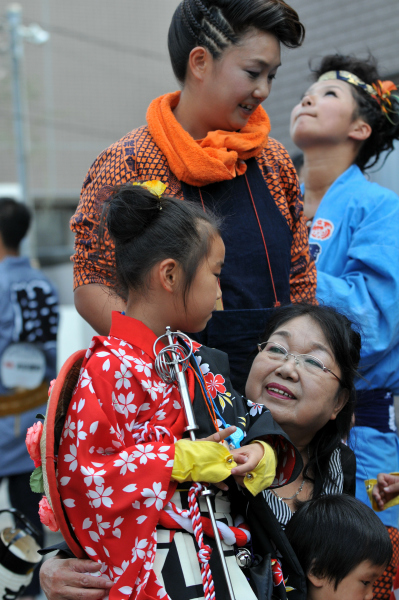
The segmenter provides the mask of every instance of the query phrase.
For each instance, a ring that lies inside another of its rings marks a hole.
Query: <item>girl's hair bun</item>
[[[116,273],[122,295],[126,297],[129,289],[139,290],[145,288],[148,283],[148,276],[155,263],[171,257],[181,265],[184,275],[183,297],[185,298],[200,263],[208,254],[211,241],[216,235],[220,235],[220,219],[210,211],[203,209],[200,203],[175,198],[163,195],[164,185],[160,182],[145,182],[151,189],[141,185],[127,183],[111,188],[103,189],[104,201],[99,237],[100,245],[107,247],[106,228],[115,245],[115,259]]]
[[[159,218],[161,205],[166,203],[166,198],[162,197],[162,199],[149,190],[142,186],[127,183],[113,188],[111,196],[105,206],[107,211],[106,221],[109,232],[114,241],[123,244],[140,235],[151,226],[154,221]]]

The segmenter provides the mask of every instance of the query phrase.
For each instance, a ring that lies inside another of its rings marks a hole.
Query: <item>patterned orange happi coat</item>
[[[99,223],[102,205],[101,199],[104,191],[117,184],[138,181],[160,180],[167,186],[164,193],[183,199],[182,185],[170,169],[166,158],[155,143],[146,125],[131,132],[102,152],[92,165],[83,184],[79,206],[71,221],[71,228],[75,235],[74,276],[74,288],[91,283],[113,286],[116,280],[114,250],[114,245],[106,231],[101,246],[98,242]],[[302,216],[302,200],[294,167],[285,148],[275,140],[269,137],[267,145],[256,158],[266,183],[279,210],[289,226],[293,237],[291,255],[290,290],[292,302],[308,301],[315,302],[316,282],[316,269],[314,261],[310,261],[308,249],[308,235],[305,222]]]

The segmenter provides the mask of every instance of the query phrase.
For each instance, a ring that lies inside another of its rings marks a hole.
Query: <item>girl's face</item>
[[[307,445],[314,436],[330,419],[334,419],[346,403],[347,390],[341,390],[339,382],[331,373],[322,370],[310,372],[296,363],[292,356],[282,362],[270,359],[265,351],[261,351],[254,360],[246,386],[246,396],[254,402],[266,405],[275,420],[297,445]],[[341,372],[333,353],[319,325],[308,315],[294,318],[277,328],[269,339],[285,347],[290,354],[310,354],[319,359],[340,378]]]
[[[201,102],[202,117],[204,130],[209,131],[220,129],[228,131],[234,131],[239,130],[247,124],[249,118],[255,110],[268,96],[271,90],[272,82],[280,65],[280,44],[274,35],[253,29],[241,37],[239,44],[230,46],[224,50],[222,56],[215,60],[209,55],[203,81],[203,94]]]
[[[299,148],[304,149],[315,144],[322,144],[346,142],[358,121],[356,117],[357,105],[351,91],[349,83],[339,80],[328,80],[314,83],[304,95],[301,102],[294,107],[291,114],[291,122],[290,131],[292,139]]]
[[[221,298],[222,294],[219,284],[219,279],[224,261],[225,253],[225,246],[220,236],[216,235],[211,242],[210,250],[208,254],[199,265],[191,286],[187,295],[185,307],[182,298],[179,303],[179,329],[192,333],[202,331],[212,316],[212,312],[215,310],[217,300]]]

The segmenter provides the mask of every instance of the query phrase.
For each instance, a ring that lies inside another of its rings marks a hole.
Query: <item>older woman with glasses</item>
[[[355,392],[354,381],[360,356],[361,338],[347,318],[330,307],[299,304],[278,308],[270,321],[253,363],[246,386],[246,394],[252,403],[251,411],[269,409],[274,419],[287,434],[300,452],[303,460],[303,470],[295,481],[276,489],[264,490],[263,496],[251,502],[249,507],[251,530],[259,543],[264,545],[264,552],[283,557],[283,576],[287,586],[296,588],[296,592],[290,591],[289,598],[296,598],[301,582],[302,573],[283,530],[300,503],[323,494],[338,493],[355,494],[355,458],[353,452],[342,442],[348,438],[354,411]]]

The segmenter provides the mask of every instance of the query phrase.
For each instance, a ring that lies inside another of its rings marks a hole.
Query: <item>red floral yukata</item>
[[[185,421],[178,390],[174,385],[165,384],[154,371],[153,345],[156,337],[143,323],[114,312],[110,337],[94,337],[82,365],[79,379],[73,394],[65,420],[58,456],[58,478],[60,494],[68,517],[80,544],[91,559],[103,563],[102,572],[116,582],[110,592],[111,600],[132,598],[136,600],[167,598],[167,593],[153,571],[157,542],[156,528],[162,511],[171,499],[177,486],[171,479],[174,455],[174,442],[183,436]],[[190,397],[194,398],[194,378],[188,369],[188,382]],[[217,386],[222,386],[223,375],[218,377]],[[291,465],[289,476],[294,471]]]

